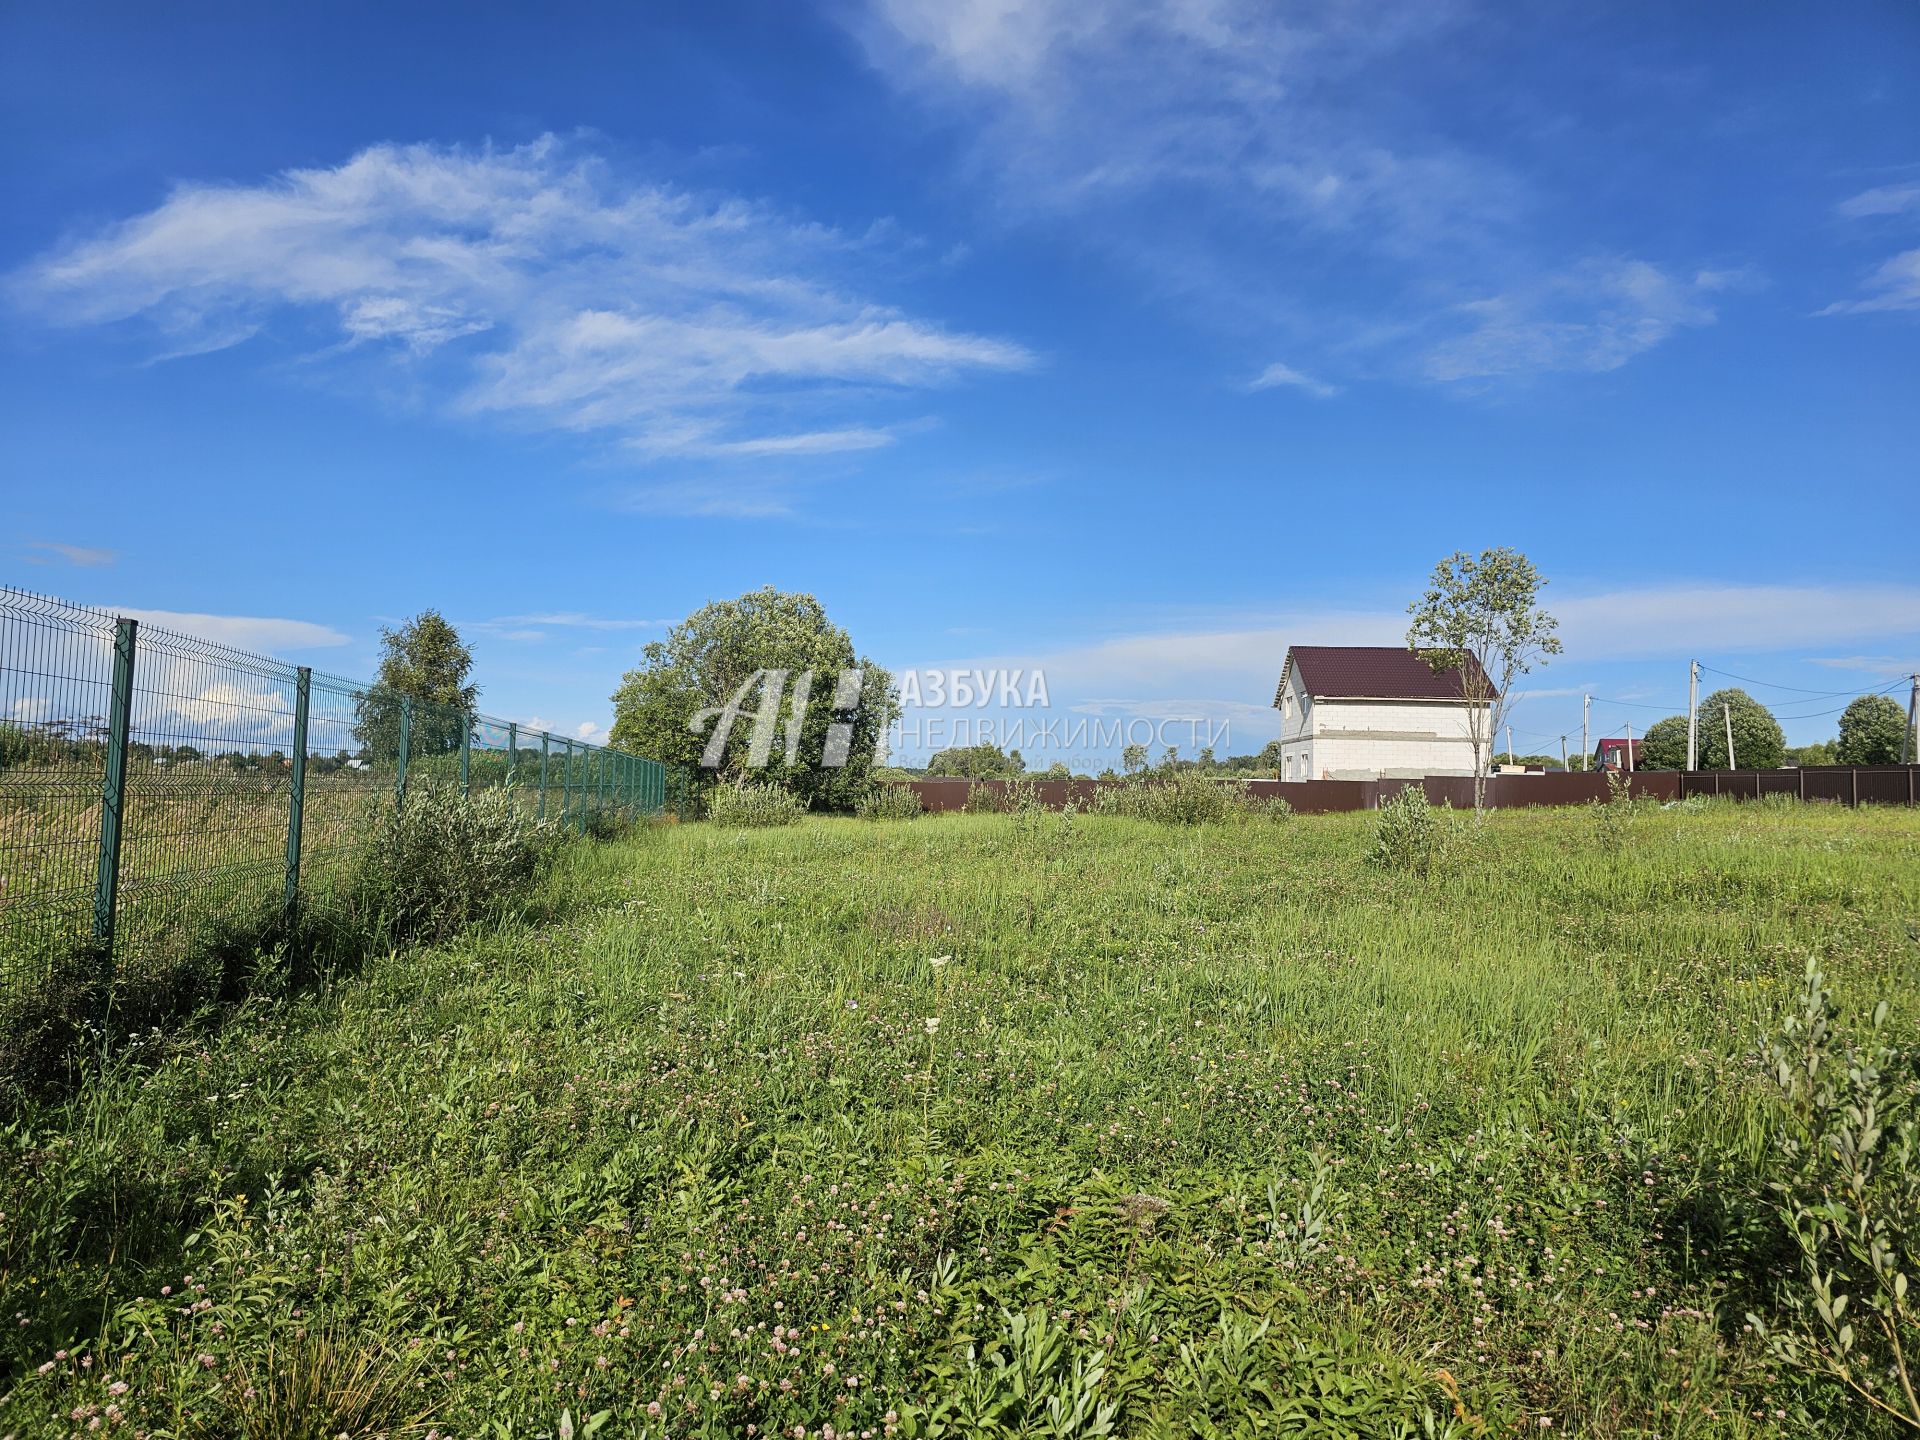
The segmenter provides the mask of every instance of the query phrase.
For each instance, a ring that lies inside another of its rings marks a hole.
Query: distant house
[[[1598,742],[1595,752],[1596,767],[1602,769],[1639,769],[1641,760],[1640,748],[1642,743],[1641,739],[1607,738]]]
[[[1397,646],[1293,646],[1288,651],[1273,703],[1281,713],[1281,776],[1282,780],[1404,778],[1472,774],[1473,756],[1459,670],[1434,671],[1418,654]],[[1476,666],[1475,673],[1488,694],[1493,692]]]

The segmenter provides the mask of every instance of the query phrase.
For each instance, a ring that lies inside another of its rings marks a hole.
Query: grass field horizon
[[[1090,815],[948,815],[905,822],[818,818],[771,831],[668,824],[569,852],[545,902],[555,920],[479,929],[448,946],[381,957],[319,994],[249,1002],[216,1027],[113,1061],[71,1098],[26,1110],[0,1137],[0,1316],[9,1322],[0,1436],[75,1433],[508,1436],[619,1435],[1243,1434],[1680,1436],[1891,1432],[1835,1385],[1784,1368],[1748,1329],[1787,1244],[1764,1189],[1776,1107],[1757,1054],[1819,960],[1849,1017],[1890,999],[1896,1033],[1910,1038],[1920,956],[1920,814],[1724,803],[1608,815],[1606,806],[1450,818],[1458,844],[1425,878],[1369,863],[1377,817],[1363,813],[1184,827]]]

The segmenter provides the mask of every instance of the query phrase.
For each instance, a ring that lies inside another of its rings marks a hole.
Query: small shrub
[[[855,814],[860,818],[874,820],[905,820],[917,817],[924,813],[924,805],[918,793],[910,784],[895,781],[878,784],[864,793],[856,803]]]
[[[1886,1001],[1874,1010],[1863,1037],[1845,1035],[1818,961],[1808,961],[1800,1004],[1758,1057],[1776,1089],[1778,1104],[1772,1158],[1776,1177],[1769,1185],[1799,1261],[1797,1274],[1782,1277],[1778,1290],[1779,1317],[1772,1320],[1750,1313],[1748,1319],[1778,1361],[1835,1380],[1880,1414],[1920,1429],[1920,1406],[1908,1377],[1909,1358],[1920,1354],[1920,1313],[1907,1307],[1909,1281],[1920,1255],[1920,1082],[1915,1079],[1919,1056],[1888,1041]]]
[[[506,913],[527,894],[546,869],[562,840],[559,830],[551,824],[528,820],[509,789],[492,789],[470,799],[455,787],[434,785],[411,789],[403,806],[377,810],[356,864],[354,890],[357,909],[389,940],[441,941],[473,921]]]
[[[1594,807],[1595,839],[1603,850],[1617,851],[1623,848],[1631,835],[1631,825],[1637,802],[1633,795],[1631,777],[1618,771],[1607,773],[1608,799]]]
[[[1408,784],[1378,807],[1378,832],[1371,858],[1380,867],[1425,876],[1431,872],[1442,853],[1444,840],[1440,822],[1421,784]]]
[[[1284,796],[1267,797],[1247,792],[1242,799],[1242,809],[1252,819],[1274,822],[1283,822],[1293,818],[1295,811]]]
[[[708,818],[717,826],[728,828],[767,828],[796,824],[806,815],[806,805],[797,795],[771,782],[743,782],[716,786],[708,798]]]
[[[996,787],[976,782],[970,785],[967,796],[962,808],[964,813],[975,814],[986,814],[1003,813],[1008,807],[1002,792]]]
[[[1160,823],[1194,825],[1230,820],[1246,810],[1245,799],[1237,786],[1194,772],[1176,772],[1168,777],[1131,778],[1119,784],[1102,787],[1094,806],[1098,813],[1150,820]]]

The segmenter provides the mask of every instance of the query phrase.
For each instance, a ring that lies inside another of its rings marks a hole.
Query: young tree
[[[857,653],[846,631],[832,623],[815,596],[778,591],[769,586],[734,599],[708,603],[644,650],[644,665],[627,673],[613,697],[615,719],[611,735],[614,746],[688,769],[698,785],[751,775],[781,784],[820,809],[849,809],[863,791],[899,706],[889,674]],[[755,755],[756,736],[765,750]]]
[[[1513,680],[1561,651],[1556,620],[1537,604],[1546,581],[1524,555],[1508,547],[1495,547],[1475,557],[1459,551],[1436,565],[1425,594],[1407,608],[1412,618],[1406,641],[1438,674],[1453,674],[1465,716],[1474,765],[1475,811],[1482,811],[1493,743],[1511,706]]]
[[[1645,770],[1674,771],[1686,769],[1688,726],[1686,716],[1670,716],[1655,722],[1647,728],[1639,746],[1637,768]]]
[[[1122,753],[1122,771],[1129,776],[1145,771],[1148,764],[1148,752],[1145,744],[1133,743],[1124,746]]]
[[[437,610],[428,608],[395,629],[382,629],[383,654],[374,684],[357,702],[355,734],[369,760],[393,761],[398,755],[404,701],[412,701],[412,715],[408,730],[408,751],[413,757],[458,750],[478,699],[479,688],[468,681],[473,656],[454,628]]]
[[[1713,692],[1701,702],[1698,713],[1699,761],[1701,769],[1731,769],[1727,745],[1728,720],[1730,715],[1734,744],[1732,759],[1740,769],[1768,769],[1780,767],[1785,761],[1784,734],[1777,720],[1764,705],[1739,688],[1728,688]]]
[[[1908,727],[1905,709],[1887,695],[1863,695],[1851,702],[1841,716],[1835,754],[1837,763],[1851,765],[1897,764],[1901,758],[1903,742]]]

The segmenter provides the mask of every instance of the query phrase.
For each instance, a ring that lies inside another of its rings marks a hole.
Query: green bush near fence
[[[723,828],[765,828],[797,824],[807,813],[806,804],[798,795],[778,785],[765,782],[736,782],[715,785],[706,796],[708,816],[712,823]]]

